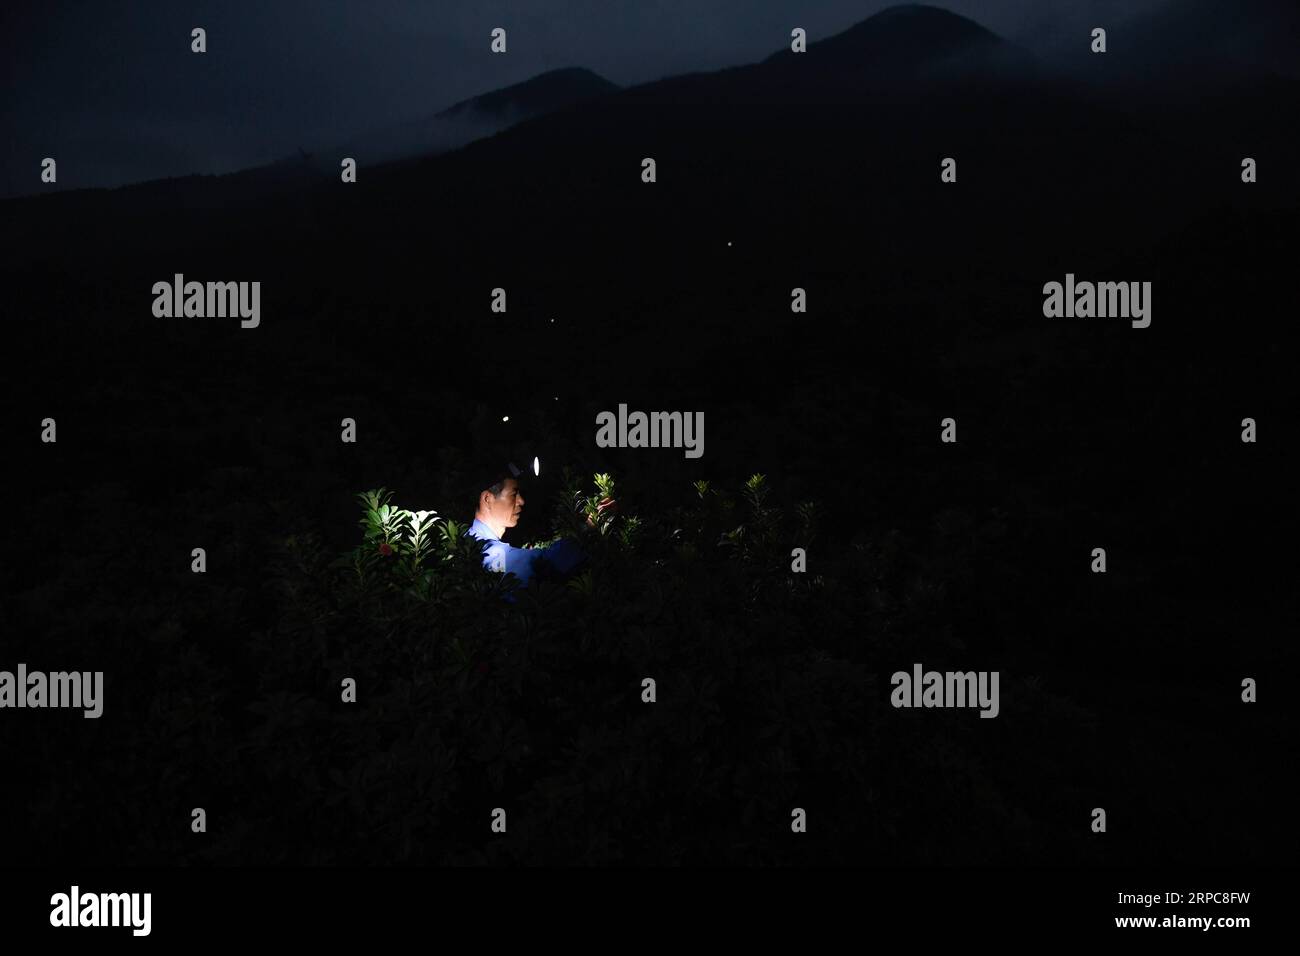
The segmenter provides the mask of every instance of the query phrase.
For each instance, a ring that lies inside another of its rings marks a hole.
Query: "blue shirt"
[[[484,554],[484,567],[489,570],[514,574],[524,586],[533,578],[537,561],[545,560],[563,574],[569,574],[586,556],[574,542],[564,538],[544,549],[527,549],[514,547],[504,542],[484,523],[476,517],[466,534],[486,543]]]

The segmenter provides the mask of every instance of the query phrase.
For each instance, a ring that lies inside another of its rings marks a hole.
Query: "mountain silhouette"
[[[969,19],[938,7],[910,4],[887,9],[830,38],[810,43],[806,55],[783,49],[763,60],[761,66],[779,68],[766,73],[774,89],[794,81],[794,91],[802,95],[838,84],[844,93],[858,92],[857,83],[885,84],[892,90],[930,80],[939,80],[956,75],[978,73],[985,84],[1006,72],[1015,75],[1034,66],[1034,57]],[[800,85],[798,77],[810,76],[808,86]],[[804,64],[816,61],[816,70],[807,70]]]
[[[585,68],[571,67],[549,71],[520,83],[461,101],[437,113],[434,119],[450,119],[469,113],[481,114],[503,120],[547,113],[596,96],[619,89],[617,85]]]
[[[523,82],[463,100],[430,116],[386,127],[357,136],[329,150],[331,156],[353,156],[361,164],[435,154],[457,148],[475,139],[496,133],[519,121],[552,112],[618,89],[617,85],[584,68],[572,67],[549,71]]]
[[[1199,189],[1203,204],[1231,194],[1233,203],[1263,199],[1264,190],[1242,196],[1236,171],[1243,149],[1270,153],[1275,166],[1289,154],[1289,131],[1275,120],[1298,87],[1267,72],[1246,80],[1248,93],[1209,103],[1170,97],[1156,108],[1134,111],[1122,87],[1098,98],[969,19],[933,7],[912,5],[888,9],[797,54],[785,49],[751,65],[667,78],[617,91],[586,70],[560,71],[456,105],[436,115],[445,119],[486,116],[495,122],[556,106],[443,155],[361,167],[356,188],[342,186],[331,160],[313,181],[299,161],[226,177],[192,177],[107,192],[62,194],[7,203],[9,235],[94,247],[97,261],[120,255],[140,262],[144,248],[225,247],[254,262],[260,254],[282,262],[287,248],[303,263],[334,259],[338,236],[350,236],[349,264],[334,280],[366,286],[369,267],[392,275],[391,262],[455,260],[474,250],[543,271],[553,259],[664,260],[691,272],[707,264],[698,243],[723,241],[718,230],[745,237],[749,253],[836,270],[870,255],[893,261],[933,243],[975,242],[989,255],[1001,245],[1013,256],[1027,233],[1058,233],[1067,248],[1089,248],[1100,229],[1138,246],[1197,212],[1187,190]],[[941,157],[958,158],[962,183],[936,208],[930,227],[919,229],[913,209],[933,207]],[[652,187],[640,182],[640,164],[648,155],[658,162],[660,181]],[[181,213],[193,217],[183,237],[162,223]],[[1204,131],[1215,126],[1226,131],[1216,144]],[[1274,180],[1270,202],[1290,185]]]
[[[985,245],[1000,238],[1020,244],[1019,234],[996,235],[1002,222],[1020,222],[1025,230],[1060,228],[1062,213],[1047,197],[1059,195],[1076,227],[1102,208],[1115,231],[1129,240],[1162,231],[1188,212],[1187,190],[1200,183],[1206,197],[1229,193],[1240,200],[1238,135],[1248,127],[1250,149],[1284,153],[1289,132],[1267,117],[1295,96],[1297,87],[1261,73],[1252,96],[1215,103],[1172,98],[1140,115],[1124,108],[1123,94],[1098,98],[1035,64],[1032,58],[967,19],[934,8],[911,6],[886,11],[799,54],[781,52],[759,63],[710,73],[695,73],[636,86],[562,113],[530,121],[439,159],[392,170],[354,210],[362,233],[398,235],[399,206],[412,216],[425,200],[447,215],[472,206],[483,214],[457,216],[462,244],[482,225],[481,241],[500,251],[557,249],[556,228],[587,234],[616,222],[637,223],[634,246],[652,256],[693,246],[701,220],[752,236],[773,257],[817,258],[827,265],[845,260],[842,233],[867,222],[889,256],[901,256],[900,238],[929,239],[910,222],[909,209],[931,204],[941,157],[955,156],[980,184],[941,206],[954,240],[969,232]],[[647,155],[656,158],[661,177],[656,189],[641,189],[638,166]],[[1217,147],[1206,148],[1205,128],[1219,125],[1228,131]],[[475,182],[492,183],[492,196],[474,196]],[[1086,246],[1091,233],[1081,234],[1068,242]]]
[[[109,190],[104,188],[61,190],[52,196],[77,196],[79,201],[106,208],[164,200],[182,201],[187,208],[220,211],[260,203],[269,196],[293,193],[327,180],[337,179],[341,157],[350,156],[363,166],[441,154],[500,131],[521,120],[558,110],[617,89],[617,85],[584,68],[565,68],[546,72],[526,81],[457,102],[432,116],[378,129],[339,144],[329,144],[310,151],[299,145],[294,152],[268,164],[219,175],[192,174],[130,184]],[[50,198],[36,194],[18,199]]]
[[[1041,324],[1037,289],[1050,278],[1155,258],[1171,276],[1236,236],[1235,217],[1293,215],[1298,186],[1279,172],[1297,161],[1294,133],[1279,121],[1297,86],[1266,70],[1218,101],[1171,96],[1148,108],[1112,86],[1103,94],[1058,76],[974,22],[928,6],[887,10],[798,54],[783,51],[750,66],[672,77],[583,99],[440,155],[361,167],[357,184],[343,185],[332,168],[309,182],[290,166],[228,177],[196,177],[110,191],[60,194],[5,203],[6,270],[51,269],[72,261],[109,300],[134,301],[156,280],[196,270],[263,280],[276,318],[265,336],[346,337],[350,315],[409,337],[408,317],[437,310],[439,334],[454,342],[472,340],[484,288],[535,289],[531,309],[545,309],[545,291],[568,300],[563,332],[526,325],[499,371],[525,391],[544,376],[550,350],[598,333],[629,356],[616,372],[622,382],[703,363],[715,370],[704,389],[755,387],[788,360],[828,375],[835,362],[865,362],[860,371],[894,383],[901,367],[879,356],[919,354],[955,329],[972,336],[967,306],[950,298],[954,274],[992,284],[987,299],[1017,293],[1016,322],[996,331],[1016,348],[985,342],[980,354],[1012,354],[1026,343],[1055,361],[1064,338]],[[811,276],[827,277],[840,317],[859,307],[847,287],[870,276],[874,316],[889,297],[930,318],[846,324],[833,359],[771,309]],[[747,313],[745,362],[736,362],[736,320],[704,321],[704,314]],[[1268,181],[1243,189],[1241,157],[1258,156]],[[615,370],[596,363],[573,375],[591,386]],[[458,108],[510,114],[510,96]],[[940,183],[940,160],[957,160],[958,182]],[[298,294],[321,299],[327,314],[293,302]],[[151,328],[152,316],[136,308],[123,320]],[[657,183],[641,181],[645,158],[657,162]],[[1180,328],[1190,349],[1198,325],[1186,317]],[[472,381],[474,372],[451,368],[448,383]],[[418,352],[404,349],[393,361],[416,364]],[[1163,297],[1185,287],[1158,282]],[[1166,305],[1203,309],[1207,300]]]
[[[1003,82],[1026,82],[1035,69],[1034,57],[971,20],[942,9],[921,5],[891,7],[830,38],[809,42],[805,54],[783,49],[756,63],[712,72],[671,77],[627,89],[624,101],[703,105],[757,104],[765,106],[838,104],[865,105],[923,93],[928,89],[976,77],[981,88],[990,89]]]

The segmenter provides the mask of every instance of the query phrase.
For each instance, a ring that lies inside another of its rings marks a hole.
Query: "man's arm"
[[[587,558],[586,554],[574,540],[563,538],[548,547],[534,552],[539,557],[545,560],[555,568],[560,574],[567,575],[575,569]]]
[[[484,566],[490,570],[502,573],[514,574],[522,584],[527,584],[533,575],[533,563],[542,553],[514,547],[500,540],[492,540],[484,551]]]
[[[501,541],[492,541],[485,551],[484,567],[494,571],[513,574],[522,585],[527,585],[535,574],[537,562],[545,560],[560,573],[567,575],[586,559],[586,555],[576,543],[568,539],[562,539],[544,549],[527,549],[514,547]]]

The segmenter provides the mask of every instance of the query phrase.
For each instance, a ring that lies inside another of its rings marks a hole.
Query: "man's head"
[[[490,527],[499,538],[506,529],[514,527],[517,523],[524,504],[524,498],[514,477],[501,480],[480,492],[477,511],[475,517]]]

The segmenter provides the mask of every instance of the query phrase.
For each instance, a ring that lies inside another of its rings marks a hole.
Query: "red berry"
[[[382,542],[379,548],[380,555],[388,556],[392,554],[393,550],[387,542]]]

